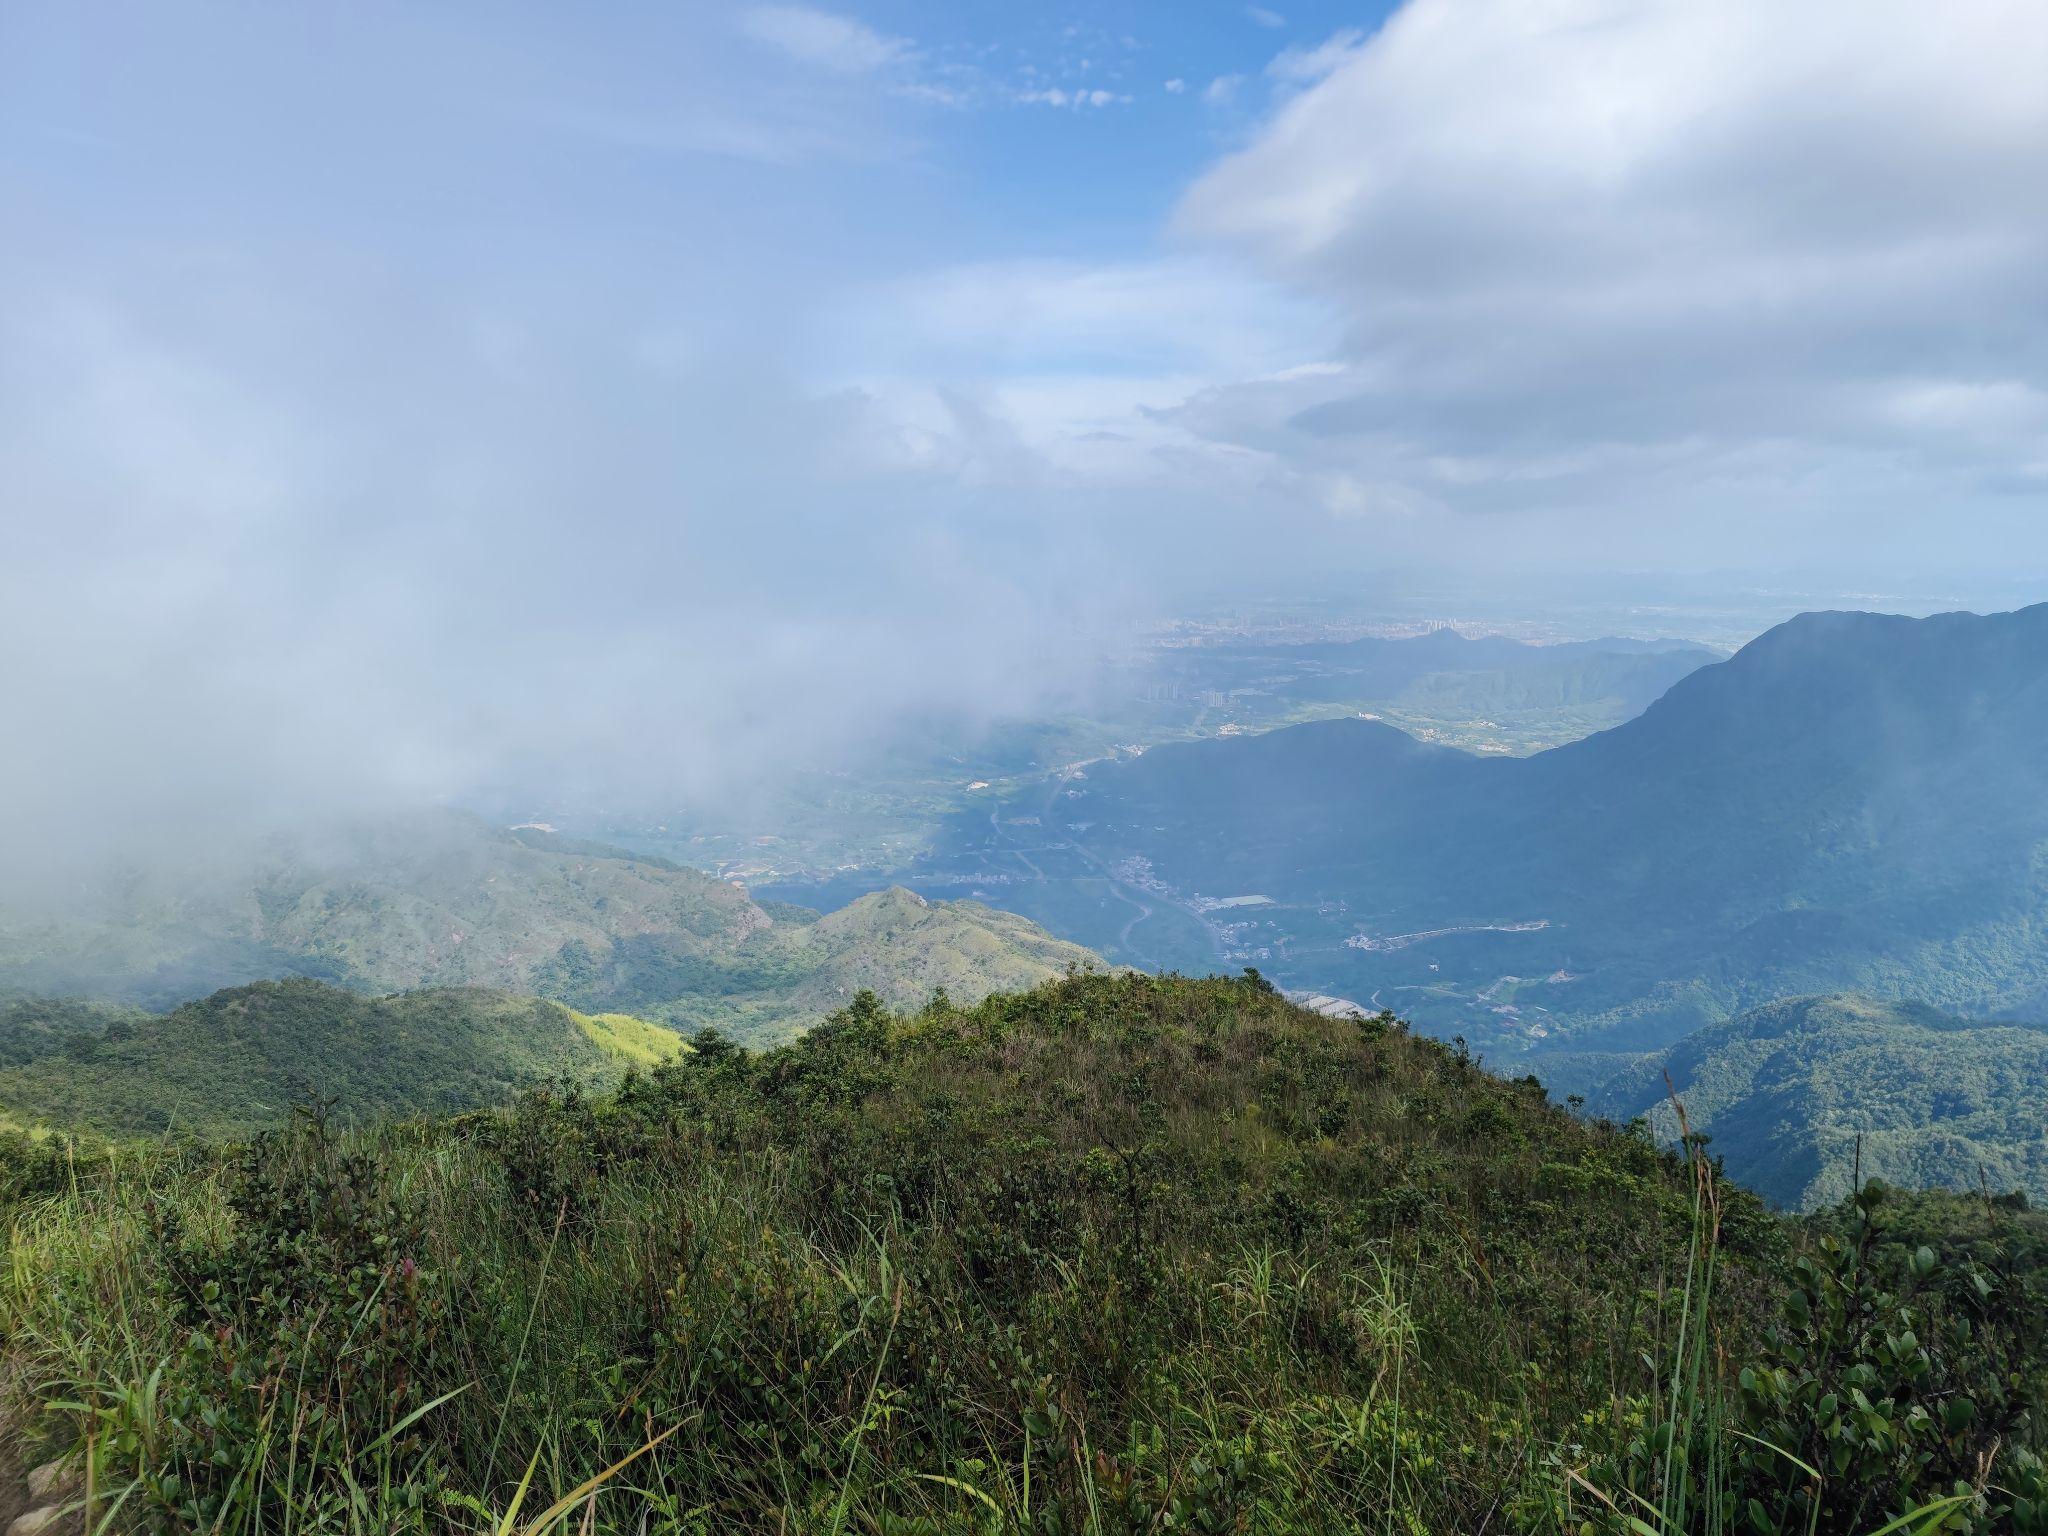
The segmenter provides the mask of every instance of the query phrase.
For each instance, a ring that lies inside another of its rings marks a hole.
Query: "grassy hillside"
[[[2048,1005],[2048,605],[1990,617],[1809,614],[1770,631],[1727,661],[1692,671],[1628,724],[1525,759],[1488,759],[1420,743],[1370,720],[1322,722],[1248,739],[1159,748],[1130,763],[1095,767],[1058,805],[1103,868],[1141,856],[1169,900],[1259,893],[1273,899],[1249,931],[1217,934],[1227,958],[1259,945],[1289,984],[1388,1004],[1495,1051],[1568,1035],[1606,1034],[1605,1048],[1659,1049],[1691,1029],[1780,996],[1841,990],[1921,999],[1962,1014],[2040,1016]],[[1104,944],[1129,915],[1104,914],[1104,931],[1075,930]]]
[[[2015,1331],[2041,1304],[2031,1275],[1986,1283],[1890,1253],[1874,1200],[1844,1219],[1851,1242],[1832,1251],[1639,1136],[1580,1121],[1386,1019],[1340,1021],[1292,1007],[1259,982],[1099,975],[903,1018],[862,997],[794,1045],[756,1055],[715,1042],[600,1099],[534,1093],[508,1110],[338,1137],[311,1122],[222,1156],[128,1154],[116,1164],[22,1172],[0,1315],[8,1419],[36,1456],[93,1443],[95,1488],[140,1523],[175,1530],[728,1532],[1623,1531],[1607,1500],[1651,1511],[1708,1499],[1720,1530],[1867,1536],[1885,1517],[1947,1497],[1952,1531],[2032,1530],[2039,1364]],[[1805,1282],[1794,1251],[1861,1288],[1852,1316],[1781,1332],[1769,1321]],[[1897,1427],[1880,1439],[1814,1405],[1852,1382]],[[1750,1364],[1815,1390],[1753,1392],[1736,1379]],[[1817,1487],[1770,1446],[1832,1468]]]
[[[679,1034],[668,1027],[621,1013],[586,1014],[570,1010],[570,1016],[585,1035],[611,1060],[635,1068],[650,1068],[675,1059],[688,1049]]]
[[[1800,1208],[1839,1201],[1852,1191],[1859,1156],[1863,1175],[1903,1186],[2024,1191],[2048,1199],[2048,1026],[1967,1022],[1925,1007],[1846,995],[1783,1000],[1702,1030],[1666,1050],[1622,1063],[1583,1060],[1550,1082],[1561,1091],[1581,1080],[1589,1110],[1623,1119],[1647,1114],[1663,1134],[1677,1134],[1665,1088],[1667,1074],[1685,1104],[1694,1129],[1709,1135],[1733,1176],[1777,1202]]]
[[[297,1102],[324,1102],[343,1123],[379,1116],[445,1113],[503,1103],[515,1090],[550,1077],[616,1078],[622,1066],[668,1060],[682,1047],[674,1033],[622,1016],[592,1019],[553,1003],[475,988],[437,988],[376,1000],[304,978],[229,989],[160,1017],[125,1015],[96,1033],[74,1032],[0,1069],[0,1111],[18,1122],[81,1130],[118,1138],[173,1131],[213,1137],[245,1135],[282,1122]],[[0,1052],[23,1050],[19,1031],[0,1038]]]
[[[970,901],[934,902],[898,887],[861,899],[827,915],[803,932],[803,948],[818,959],[816,969],[796,993],[793,1006],[810,1020],[824,1016],[866,989],[898,1008],[920,1005],[936,991],[970,1002],[991,991],[1022,991],[1094,961],[1088,952],[1052,936],[1024,918]]]
[[[64,913],[0,914],[0,988],[114,998],[159,1008],[253,979],[304,974],[376,994],[427,987],[476,986],[554,999],[590,1013],[618,1012],[757,1035],[792,1028],[868,987],[898,1006],[914,1006],[939,985],[964,998],[1036,983],[1096,957],[1013,918],[964,901],[926,909],[901,893],[878,893],[821,924],[807,911],[756,903],[739,887],[669,862],[526,829],[503,832],[462,816],[420,817],[287,844],[165,879],[113,881]]]
[[[679,1028],[714,1027],[743,1039],[774,1041],[806,1027],[866,989],[898,1009],[916,1007],[937,992],[971,1002],[993,991],[1026,989],[1075,969],[1101,968],[1092,952],[1053,937],[1023,918],[969,901],[933,902],[899,887],[866,895],[821,918],[805,910],[769,906],[778,926],[752,941],[759,967],[693,982],[692,990],[676,990],[690,975],[679,977],[659,965],[620,968],[594,979],[567,969],[543,972],[536,982],[549,995],[616,1003],[657,1017]]]

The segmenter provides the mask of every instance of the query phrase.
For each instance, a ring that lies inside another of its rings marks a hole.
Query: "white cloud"
[[[1286,19],[1283,15],[1265,7],[1252,5],[1245,7],[1244,15],[1257,25],[1270,29],[1276,29],[1286,25]]]
[[[1176,95],[1184,93],[1187,88],[1185,80],[1178,78],[1172,78],[1164,82],[1164,88],[1167,93]]]
[[[1215,442],[1257,448],[1295,467],[1324,466],[1468,507],[1740,508],[1775,538],[1835,530],[1844,504],[1871,518],[1952,517],[1962,505],[2002,519],[2041,462],[2038,407],[2048,376],[2048,7],[2018,1],[1720,0],[1711,6],[1612,0],[1411,0],[1374,36],[1281,55],[1272,73],[1297,86],[1252,139],[1193,186],[1176,218],[1183,237],[1222,245],[1342,315],[1347,387],[1335,396],[1321,379],[1276,408],[1271,386],[1226,387],[1188,405],[1183,420]]]
[[[241,268],[235,292],[168,313],[86,292],[0,316],[0,477],[22,522],[0,567],[0,644],[18,733],[0,766],[0,792],[16,818],[8,878],[118,845],[130,853],[301,817],[512,788],[558,797],[734,798],[800,764],[843,763],[883,742],[901,719],[1012,708],[1055,695],[1086,673],[1090,628],[1127,602],[1092,575],[1132,567],[1095,557],[1085,508],[1018,510],[1043,470],[1007,410],[955,392],[934,428],[864,392],[804,390],[756,360],[650,336],[567,342],[528,311],[429,302],[384,314],[348,281],[280,288]]]
[[[1264,285],[1249,284],[1227,264],[1191,256],[1118,265],[1039,260],[975,263],[919,273],[856,297],[829,328],[826,364],[842,381],[875,364],[941,378],[1019,373],[1141,377],[1178,373],[1217,383],[1297,365],[1328,326],[1320,310]]]
[[[61,155],[64,217],[39,184],[0,176],[0,677],[12,732],[0,757],[1,885],[35,864],[121,848],[132,853],[328,809],[503,790],[650,800],[746,794],[798,764],[844,765],[887,744],[895,724],[1028,706],[1086,674],[1102,614],[1127,611],[1141,562],[1104,556],[1087,492],[1040,500],[1037,455],[969,388],[937,432],[873,396],[805,373],[817,312],[842,291],[899,269],[863,237],[883,186],[899,249],[942,250],[958,209],[925,203],[920,169],[841,175],[822,126],[864,155],[898,127],[887,78],[802,66],[674,6],[641,7],[603,40],[555,14],[385,10],[316,47],[290,18],[263,9],[202,23],[134,12],[135,69],[84,46],[98,22],[63,5],[46,22],[84,74],[32,70],[0,100],[0,159],[40,120],[94,130]],[[792,162],[772,175],[724,160]]]
[[[1203,98],[1206,103],[1215,106],[1227,105],[1234,101],[1244,78],[1240,75],[1231,74],[1213,78],[1203,92]]]
[[[1128,103],[1132,99],[1128,94],[1114,92],[1101,88],[1065,88],[1056,86],[1047,88],[1023,90],[1014,98],[1021,104],[1051,106],[1057,108],[1098,108],[1110,105]]]
[[[1130,582],[1191,585],[1413,557],[1703,567],[1870,554],[1915,569],[1956,558],[2048,569],[2048,9],[2021,1],[1415,0],[1377,34],[1280,54],[1246,139],[1188,192],[1166,249],[1129,260],[958,262],[1030,206],[1009,195],[959,206],[904,154],[911,95],[1009,107],[1027,78],[1047,106],[1110,110],[1119,93],[982,59],[939,58],[822,11],[753,11],[746,39],[673,6],[643,8],[609,52],[541,9],[499,26],[413,8],[311,50],[290,18],[259,8],[211,31],[136,8],[138,70],[71,43],[94,77],[30,70],[0,103],[0,133],[49,122],[68,134],[47,178],[0,178],[1,675],[13,686],[0,792],[21,827],[118,833],[239,814],[259,800],[451,793],[506,782],[730,792],[795,761],[845,760],[905,717],[1037,705],[1093,651],[1072,614],[1128,610]],[[1087,231],[1032,226],[1012,249],[1086,249]]]
[[[808,6],[794,5],[753,6],[740,14],[739,25],[747,35],[807,65],[842,73],[866,73],[905,61],[912,51],[905,40],[883,36],[858,20]]]
[[[1286,48],[1270,62],[1266,71],[1269,77],[1291,85],[1306,84],[1321,80],[1350,59],[1363,42],[1365,34],[1356,29],[1343,29],[1316,46]]]
[[[827,376],[873,400],[884,417],[913,424],[917,452],[930,464],[959,459],[956,402],[972,398],[986,420],[1005,423],[1013,468],[1029,463],[1033,482],[1055,481],[1077,493],[1117,487],[1122,518],[1136,526],[1156,518],[1160,496],[1175,497],[1173,522],[1185,530],[1199,517],[1189,496],[1212,497],[1220,483],[1210,460],[1238,453],[1203,441],[1178,414],[1186,401],[1235,381],[1272,375],[1301,376],[1303,357],[1315,357],[1329,326],[1318,310],[1210,260],[1186,257],[1118,265],[1041,261],[983,263],[935,270],[854,297],[824,334],[829,349],[818,361]]]

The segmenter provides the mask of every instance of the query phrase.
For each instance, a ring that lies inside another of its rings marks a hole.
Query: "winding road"
[[[1028,856],[1033,852],[1057,852],[1074,855],[1100,875],[1113,895],[1137,910],[1119,931],[1117,941],[1122,963],[1133,964],[1145,958],[1133,942],[1133,931],[1156,914],[1150,897],[1167,903],[1201,926],[1218,961],[1225,959],[1228,942],[1216,921],[1189,903],[1136,887],[1123,880],[1101,856],[1077,841],[1065,840],[1052,833],[1058,796],[1069,772],[1104,759],[1091,759],[1057,771],[1046,779],[1043,796],[1035,804],[1038,838],[1029,845],[1023,842],[1018,829],[1005,823],[1001,811],[1018,808],[1019,802],[992,808],[989,814],[993,852],[1014,857],[1040,882],[1050,883],[1048,875]]]

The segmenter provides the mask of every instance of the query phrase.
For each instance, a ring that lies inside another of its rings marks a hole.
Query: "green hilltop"
[[[496,1111],[344,1130],[307,1118],[241,1147],[129,1146],[102,1160],[4,1143],[11,1262],[0,1270],[0,1370],[22,1458],[66,1457],[134,1529],[356,1532],[745,1532],[844,1535],[1461,1532],[1588,1536],[1868,1536],[1881,1529],[2037,1536],[2044,1527],[2041,1234],[2007,1204],[1889,1206],[1876,1190],[1814,1228],[1788,1221],[1638,1131],[1580,1119],[1387,1017],[1339,1020],[1292,1006],[1260,980],[1114,974],[896,1015],[864,993],[794,1043],[757,1053],[715,1039],[604,1094],[541,1088]],[[220,1001],[213,1026],[317,992],[289,982]],[[363,1024],[403,1045],[403,1010]]]

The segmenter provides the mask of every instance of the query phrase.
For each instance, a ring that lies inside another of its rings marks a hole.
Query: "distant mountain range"
[[[1476,756],[1358,718],[1166,747],[1043,781],[1031,801],[975,818],[1040,884],[1102,894],[1068,903],[1074,935],[1107,946],[1169,913],[1207,968],[1253,962],[1287,985],[1403,1014],[1617,1120],[1646,1115],[1668,1133],[1667,1076],[1735,1175],[1789,1206],[1839,1198],[1856,1170],[1900,1183],[2048,1190],[2040,1126],[2048,1112],[2048,605],[1990,617],[1805,614],[1715,664],[1667,651],[1678,679],[1634,720],[1532,757]],[[303,1089],[334,1097],[345,1114],[432,1112],[496,1102],[518,1084],[553,1074],[590,1080],[681,1049],[676,1035],[709,1023],[756,1041],[800,1031],[869,988],[896,1007],[1026,989],[1097,957],[1011,913],[882,889],[823,916],[661,859],[449,813],[285,842],[196,871],[110,879],[63,908],[1,914],[0,1119],[129,1134],[177,1127],[233,1135],[267,1122]],[[1391,668],[1387,643],[1471,660],[1500,653],[1502,678],[1530,677],[1516,647],[1452,637],[1321,649]],[[1610,647],[1570,663],[1598,672]]]
[[[1723,658],[1725,651],[1686,641],[1611,638],[1539,644],[1443,629],[1407,638],[1295,641],[1208,636],[1196,643],[1158,642],[1106,660],[1087,695],[1049,717],[968,721],[949,715],[898,722],[864,749],[858,771],[798,767],[734,805],[617,811],[576,818],[584,830],[743,878],[762,888],[780,884],[797,900],[828,906],[894,879],[912,880],[975,849],[960,836],[987,815],[991,800],[1005,800],[1066,767],[1144,745],[1269,730],[1312,720],[1371,714],[1419,737],[1491,754],[1525,754],[1629,720],[1686,673]],[[1169,956],[1135,955],[1148,968]]]
[[[880,891],[829,915],[752,900],[742,888],[689,868],[531,829],[499,830],[462,815],[416,817],[277,845],[213,870],[111,880],[66,910],[0,913],[0,993],[84,996],[160,1010],[248,980],[305,975],[373,994],[427,987],[482,987],[551,999],[593,1012],[625,1012],[687,1029],[712,1024],[746,1038],[769,1038],[811,1024],[867,987],[895,1006],[918,1006],[938,988],[963,1001],[1033,985],[1098,958],[1015,917],[971,902],[930,903],[904,890]]]
[[[1666,1050],[1632,1058],[1560,1055],[1535,1062],[1553,1093],[1583,1092],[1587,1111],[1621,1120],[1647,1115],[1665,1138],[1676,1138],[1675,1089],[1693,1131],[1706,1133],[1734,1177],[1780,1204],[1804,1209],[1839,1201],[1853,1192],[1857,1174],[1908,1187],[2023,1189],[2037,1201],[2048,1197],[2048,1025],[1964,1021],[1920,1005],[1849,996],[1784,999],[1698,1031]]]
[[[2048,604],[1998,616],[1950,614],[1919,620],[1860,613],[1809,613],[1767,632],[1727,661],[1692,670],[1634,721],[1528,758],[1486,758],[1423,743],[1372,720],[1320,722],[1238,739],[1157,748],[1135,761],[1092,768],[1059,809],[1106,868],[1140,857],[1164,887],[1184,895],[1270,897],[1254,935],[1289,984],[1380,1003],[1493,1047],[1596,1035],[1615,1048],[1650,1049],[1777,997],[1848,989],[1926,1001],[1960,1014],[2038,1016],[2048,1011]]]

